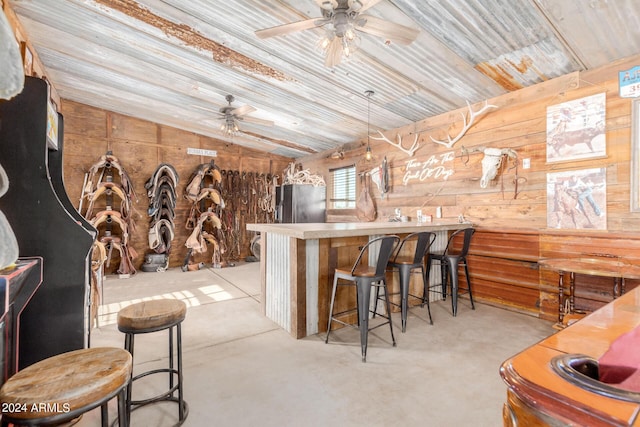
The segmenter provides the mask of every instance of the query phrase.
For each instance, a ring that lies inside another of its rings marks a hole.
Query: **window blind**
[[[333,209],[354,209],[356,205],[356,169],[354,165],[343,167],[330,169],[331,186],[332,192],[330,199],[330,204]]]

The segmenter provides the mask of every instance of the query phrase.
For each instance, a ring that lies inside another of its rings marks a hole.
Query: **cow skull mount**
[[[502,161],[505,156],[512,160],[517,164],[517,153],[515,150],[508,148],[493,148],[477,147],[471,150],[468,150],[462,147],[463,155],[468,155],[469,153],[482,152],[484,156],[481,162],[482,166],[482,176],[480,180],[480,184],[481,188],[486,188],[489,182],[495,178],[502,165]]]

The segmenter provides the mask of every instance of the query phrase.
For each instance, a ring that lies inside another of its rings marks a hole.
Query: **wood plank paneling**
[[[190,232],[185,225],[191,206],[184,196],[184,189],[189,179],[199,164],[209,162],[210,158],[185,154],[188,147],[217,150],[219,155],[215,160],[216,164],[223,169],[262,173],[281,173],[293,159],[268,154],[226,143],[211,138],[153,123],[65,100],[62,104],[62,113],[65,119],[65,144],[64,163],[65,185],[70,198],[77,205],[80,199],[84,175],[92,165],[109,150],[118,158],[133,182],[138,199],[134,204],[136,227],[131,234],[131,245],[138,255],[133,262],[138,270],[144,261],[144,255],[150,251],[148,247],[148,222],[147,210],[149,202],[144,185],[160,163],[168,163],[175,167],[181,181],[176,189],[177,200],[175,224],[175,235],[170,256],[170,267],[181,266],[188,252],[184,244]],[[249,255],[250,237],[245,230],[241,237],[242,245],[241,254],[243,258]],[[200,254],[195,257],[196,262],[211,262],[211,254]],[[106,272],[113,273],[117,267],[116,261]]]
[[[520,228],[543,230],[547,227],[546,179],[548,173],[566,170],[607,167],[607,230],[640,232],[639,213],[629,213],[629,177],[631,122],[631,100],[618,97],[617,71],[640,61],[639,56],[587,72],[578,72],[487,100],[498,108],[481,115],[460,141],[450,148],[434,143],[431,138],[441,139],[459,130],[466,108],[427,118],[414,124],[385,132],[388,138],[394,140],[397,135],[408,144],[418,135],[419,147],[413,158],[382,141],[370,139],[370,144],[376,160],[369,164],[362,161],[366,139],[345,147],[345,159],[336,162],[327,156],[315,155],[300,159],[303,167],[327,176],[330,168],[349,163],[356,164],[359,172],[372,169],[386,156],[390,166],[390,191],[383,199],[377,188],[373,187],[371,193],[378,212],[378,220],[385,220],[393,216],[396,208],[402,209],[403,214],[414,218],[417,210],[422,209],[423,213],[434,215],[437,207],[441,205],[445,217],[456,217],[461,214],[478,226]],[[606,123],[607,157],[588,160],[546,163],[547,107],[599,93],[606,93]],[[518,153],[517,167],[511,164],[504,164],[497,177],[484,190],[480,187],[482,153],[463,154],[463,148],[470,149],[482,147],[512,148]],[[410,162],[424,163],[450,152],[454,152],[455,160],[449,165],[455,172],[446,180],[430,179],[404,181]],[[523,169],[522,161],[530,158],[531,168]]]

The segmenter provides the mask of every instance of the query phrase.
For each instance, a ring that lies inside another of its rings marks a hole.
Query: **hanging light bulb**
[[[372,153],[371,148],[368,144],[365,155],[365,159],[368,161],[371,161],[372,159]]]
[[[370,100],[371,96],[375,93],[371,90],[364,91],[368,101],[367,120],[367,146],[365,154],[365,158],[367,161],[371,161],[373,157],[371,148],[370,143]]]

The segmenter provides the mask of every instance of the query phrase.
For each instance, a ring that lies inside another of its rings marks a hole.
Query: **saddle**
[[[197,223],[185,244],[186,247],[197,253],[202,253],[207,251],[207,237],[211,236],[213,238],[212,234],[206,232],[203,228],[204,222],[211,222],[216,229],[221,229],[222,223],[219,217],[214,212],[205,212],[200,215]]]
[[[179,181],[179,177],[177,172],[173,166],[166,163],[161,163],[157,168],[152,176],[145,184],[145,188],[149,197],[151,198],[155,191],[155,189],[160,183],[162,179],[165,182],[169,182],[174,188],[178,186]]]
[[[106,259],[104,263],[105,267],[109,267],[111,263],[114,248],[118,251],[120,258],[120,264],[117,270],[118,274],[135,274],[136,270],[133,264],[133,258],[137,257],[137,251],[125,243],[117,236],[104,236],[99,239],[99,242],[104,246],[106,254]]]
[[[149,230],[148,237],[149,247],[157,253],[170,253],[171,243],[174,237],[174,226],[172,222],[166,219],[159,219]]]
[[[164,271],[168,266],[168,255],[171,249],[171,242],[174,237],[174,226],[176,199],[176,187],[179,181],[179,177],[175,169],[172,165],[165,163],[161,163],[156,169],[154,173],[146,183],[147,195],[150,200],[147,213],[150,218],[148,237],[149,248],[157,254],[164,254],[167,256],[159,263],[149,261],[153,254],[146,256],[147,260],[143,266],[144,271]]]
[[[171,185],[167,183],[163,183],[157,188],[155,192],[150,199],[148,210],[149,216],[154,215],[156,210],[163,206],[171,208],[172,211],[176,204],[176,196],[175,189]]]
[[[120,182],[124,192],[130,200],[137,200],[133,185],[128,175],[116,157],[109,152],[101,157],[97,162],[90,167],[88,175],[86,192],[90,193],[94,187],[97,187],[97,184],[101,182],[105,171],[114,169],[117,171],[120,178]],[[95,176],[101,169],[102,171],[101,176],[94,185]]]
[[[128,243],[129,229],[129,225],[123,219],[120,213],[116,211],[110,210],[105,210],[97,213],[96,216],[89,221],[97,230],[103,222],[110,227],[115,223],[120,229],[120,235],[122,236],[122,240],[125,244]],[[103,237],[109,237],[108,235]],[[109,230],[111,232],[113,231]]]
[[[224,209],[224,202],[220,194],[217,189],[211,188],[202,188],[197,196],[196,201],[200,201],[206,198],[211,199],[216,205],[220,205]]]
[[[120,202],[120,211],[124,218],[129,218],[131,213],[131,207],[130,200],[125,193],[121,185],[114,182],[102,182],[97,184],[95,191],[86,195],[87,199],[89,200],[89,204],[85,213],[85,217],[90,217],[93,213],[95,201],[104,195],[116,195]]]
[[[108,152],[89,168],[83,187],[79,210],[80,212],[83,200],[89,200],[84,216],[98,231],[98,235],[92,255],[93,278],[97,280],[98,272],[103,266],[110,266],[114,249],[120,253],[120,263],[117,273],[122,274],[136,274],[133,260],[137,255],[134,249],[128,246],[130,233],[135,230],[135,223],[132,218],[136,212],[131,200],[137,200],[132,183],[128,175],[118,160],[111,152]],[[104,204],[98,204],[99,200],[104,200]],[[101,209],[94,216],[94,210]],[[100,263],[100,258],[104,259]]]
[[[222,183],[222,175],[218,167],[217,167],[212,160],[210,163],[201,164],[193,174],[190,179],[185,192],[185,198],[193,202],[197,201],[201,189],[208,186],[205,181],[211,178],[211,186]]]

